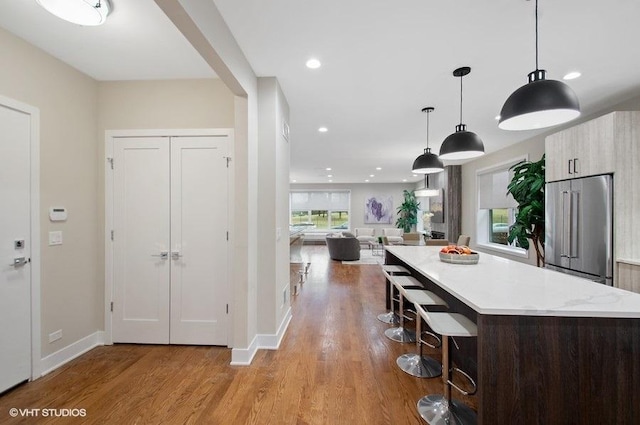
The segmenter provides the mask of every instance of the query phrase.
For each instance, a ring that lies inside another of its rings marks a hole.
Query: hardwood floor
[[[181,346],[119,345],[99,347],[39,380],[22,385],[0,396],[0,424],[294,424],[298,425],[373,424],[424,424],[416,412],[416,401],[425,394],[442,394],[441,378],[421,379],[404,374],[396,365],[396,358],[406,352],[414,352],[415,345],[389,341],[382,333],[388,326],[375,319],[384,309],[384,280],[378,265],[345,265],[329,259],[325,246],[304,246],[301,254],[312,262],[309,274],[298,295],[293,297],[291,323],[278,351],[259,350],[251,366],[230,366],[230,348]],[[25,409],[84,409],[86,415],[79,417],[50,417],[66,411],[48,411],[49,417],[9,417],[10,408]],[[298,265],[291,265],[292,279],[297,279]],[[426,349],[429,354],[440,361],[439,351]]]

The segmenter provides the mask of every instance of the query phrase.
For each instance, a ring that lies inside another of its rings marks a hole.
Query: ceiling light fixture
[[[320,67],[321,66],[321,62],[317,59],[314,58],[310,59],[306,62],[306,66],[311,69],[316,69]]]
[[[563,78],[565,80],[571,80],[579,78],[581,75],[581,73],[577,71],[572,71],[574,72],[570,72],[564,75]]]
[[[471,67],[462,67],[453,71],[453,77],[460,77],[460,124],[456,126],[456,131],[445,139],[442,143],[439,154],[441,160],[458,160],[474,158],[484,154],[484,146],[482,141],[477,134],[466,130],[466,125],[462,123],[462,107],[463,103],[462,90],[462,77],[471,73]]]
[[[104,24],[111,9],[111,6],[108,0],[35,0],[39,5],[52,14],[61,19],[78,25],[87,26],[95,26]]]
[[[578,98],[572,89],[563,82],[555,80],[546,80],[546,71],[539,69],[538,62],[538,0],[535,4],[535,53],[536,69],[527,75],[529,82],[512,93],[503,105],[500,115],[499,128],[506,130],[527,130],[545,128],[568,122],[580,116],[580,108]]]
[[[318,131],[322,133],[324,133],[328,131],[328,128],[326,127],[322,127],[318,128]]]
[[[441,193],[439,189],[430,189],[429,186],[428,174],[425,174],[424,179],[424,183],[425,187],[421,189],[417,190],[414,191],[414,195],[417,197],[432,197],[437,196]]]
[[[422,113],[426,113],[426,132],[427,138],[426,148],[423,154],[419,155],[414,161],[412,167],[412,172],[415,173],[426,174],[437,173],[443,171],[444,167],[443,163],[437,155],[432,153],[429,147],[429,114],[436,109],[433,107],[426,107],[422,109]]]

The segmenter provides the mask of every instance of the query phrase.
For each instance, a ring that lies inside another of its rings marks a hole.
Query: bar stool
[[[425,421],[431,425],[449,424],[454,425],[468,425],[477,423],[476,413],[463,403],[451,399],[451,386],[465,395],[473,395],[477,390],[477,385],[469,375],[457,368],[450,369],[449,342],[449,337],[477,337],[477,327],[471,320],[459,313],[437,312],[427,312],[420,306],[416,306],[418,314],[425,320],[434,331],[442,335],[442,357],[443,361],[442,378],[444,386],[444,395],[428,395],[420,399],[417,404],[417,408],[420,415]],[[450,372],[455,372],[463,374],[471,383],[474,389],[469,392],[462,390],[449,379]]]
[[[415,342],[415,332],[407,329],[404,326],[405,319],[409,319],[404,315],[404,302],[403,289],[422,289],[424,288],[421,282],[410,276],[391,276],[385,272],[383,272],[387,278],[398,290],[398,299],[393,299],[398,301],[399,305],[398,313],[399,317],[399,326],[395,328],[390,328],[385,331],[385,336],[397,342],[405,343],[406,342]]]
[[[393,287],[391,281],[387,280],[388,285],[387,289],[388,293],[388,303],[390,307],[390,311],[386,313],[379,314],[377,317],[379,321],[387,324],[396,325],[399,323],[399,318],[393,310]],[[398,265],[382,265],[382,270],[390,275],[410,274],[409,270],[402,266]]]
[[[422,318],[418,313],[416,316],[416,353],[409,353],[399,356],[396,361],[399,367],[405,372],[413,376],[421,378],[433,378],[441,375],[442,371],[442,365],[434,359],[428,356],[423,356],[423,343],[433,348],[439,347],[440,340],[435,334],[428,332],[422,332]],[[417,313],[420,308],[437,306],[448,308],[447,303],[435,294],[429,291],[417,289],[403,289],[403,295],[406,300],[414,303]],[[434,345],[428,343],[422,339],[424,333],[431,335],[438,340],[438,344]]]

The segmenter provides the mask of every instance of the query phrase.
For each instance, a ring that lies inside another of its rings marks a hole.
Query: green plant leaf
[[[545,155],[537,162],[521,161],[509,168],[513,173],[513,177],[507,188],[507,193],[510,193],[518,204],[515,223],[509,228],[508,239],[509,243],[516,241],[519,246],[525,249],[530,249],[530,240],[535,244],[544,244],[544,220]],[[535,249],[538,256],[545,248],[541,250]]]

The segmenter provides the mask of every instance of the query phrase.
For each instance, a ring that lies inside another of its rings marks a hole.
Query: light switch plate
[[[49,246],[62,245],[63,241],[62,231],[53,231],[49,232]]]

